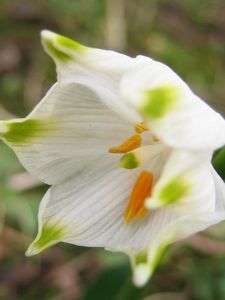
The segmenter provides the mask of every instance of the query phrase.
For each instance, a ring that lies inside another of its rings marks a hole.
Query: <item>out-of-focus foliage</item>
[[[102,48],[114,48],[131,55],[144,54],[167,63],[190,84],[195,91],[221,113],[225,115],[225,91],[224,87],[225,77],[225,20],[224,16],[225,4],[224,0],[188,0],[184,1],[154,0],[83,0],[79,1],[65,0],[1,0],[0,8],[0,118],[23,117],[32,109],[55,79],[54,64],[41,47],[39,33],[41,29],[50,29],[71,37],[87,45]],[[131,282],[131,271],[126,257],[121,254],[114,254],[97,249],[88,249],[67,245],[60,245],[35,258],[24,258],[24,252],[35,234],[37,225],[37,211],[39,202],[47,187],[42,185],[24,171],[12,151],[1,143],[0,150],[0,299],[47,300],[59,299],[64,300],[76,299],[83,300],[133,300],[137,299],[162,300],[225,300],[225,224],[215,226],[209,230],[171,248],[149,285],[142,289],[135,288]],[[221,177],[225,178],[225,149],[215,152],[213,163]]]

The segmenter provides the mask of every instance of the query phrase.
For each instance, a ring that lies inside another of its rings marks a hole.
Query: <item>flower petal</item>
[[[147,208],[154,208],[166,206],[172,206],[176,213],[184,215],[188,212],[189,213],[197,212],[198,211],[202,213],[205,211],[209,212],[215,210],[215,189],[213,177],[211,173],[211,154],[207,152],[189,152],[178,150],[174,150],[171,154],[154,189],[152,197],[146,201]]]
[[[129,224],[125,224],[125,213],[131,192],[140,170],[114,169],[115,159],[113,155],[111,159],[107,158],[98,162],[98,169],[93,164],[89,169],[84,171],[78,176],[50,189],[42,200],[39,215],[39,228],[37,237],[28,250],[28,255],[33,255],[39,252],[60,240],[66,242],[78,245],[94,247],[104,247],[113,251],[136,252],[146,249],[150,239],[154,239],[160,229],[170,222],[174,217],[169,208],[165,208],[161,210],[155,211],[145,216],[140,220],[134,221]],[[155,160],[149,167],[154,170]],[[49,231],[54,233],[47,238]]]
[[[225,184],[224,182],[214,169],[213,166],[211,169],[215,185],[216,199],[216,210],[219,211],[225,211]]]
[[[112,51],[86,47],[68,38],[46,30],[43,30],[41,34],[43,46],[47,53],[52,57],[56,64],[57,68],[58,81],[62,84],[67,84],[73,82],[84,84],[95,91],[106,105],[133,124],[139,123],[141,119],[133,109],[125,104],[121,99],[118,86],[121,76],[132,64],[134,60],[128,56]]]
[[[225,144],[225,122],[223,118],[193,93],[177,74],[176,74],[166,65],[143,56],[139,56],[133,66],[124,75],[121,82],[121,92],[125,100],[134,108],[139,112],[154,133],[165,143],[176,148],[200,150],[201,149],[215,149],[220,147]]]
[[[213,225],[225,220],[225,211],[216,211],[211,213],[187,215],[173,221],[160,232],[159,231],[158,237],[151,241],[147,252],[145,255],[145,259],[141,261],[137,260],[138,255],[133,255],[132,259],[133,265],[133,269],[134,273],[133,278],[134,284],[138,286],[142,286],[146,284],[159,264],[169,245],[175,242],[186,238]]]
[[[38,177],[43,181],[49,184],[55,184],[63,181],[67,178],[94,163],[99,157],[108,153],[108,148],[113,145],[121,143],[124,139],[132,133],[132,127],[115,114],[103,104],[95,93],[88,88],[79,84],[70,84],[63,86],[56,83],[33,111],[27,118],[0,122],[0,129],[2,137],[16,153],[22,163],[28,171]]]
[[[112,75],[116,75],[121,73],[129,67],[132,62],[132,58],[126,55],[113,51],[87,47],[77,42],[66,37],[44,29],[41,33],[42,42],[45,49],[48,54],[58,63],[69,63],[73,62],[81,65],[88,69],[97,71]]]
[[[169,207],[151,211],[142,219],[125,225],[124,216],[130,193],[138,175],[138,170],[113,169],[115,162],[112,155],[111,159],[106,158],[100,161],[97,168],[93,165],[89,170],[85,170],[81,175],[71,179],[58,186],[51,188],[41,202],[39,213],[39,228],[37,237],[28,250],[27,255],[34,255],[60,241],[71,243],[77,245],[96,247],[104,247],[109,250],[114,251],[122,251],[126,253],[131,257],[134,271],[134,283],[139,286],[144,285],[157,266],[167,246],[177,240],[185,238],[190,235],[224,219],[225,215],[224,211],[217,211],[205,212],[203,207],[201,212],[186,211],[187,215],[176,217],[173,210]],[[153,161],[148,167],[155,172],[155,167],[159,162]]]

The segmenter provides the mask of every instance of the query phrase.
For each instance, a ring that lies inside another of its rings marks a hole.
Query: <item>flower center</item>
[[[148,171],[144,170],[139,175],[133,187],[130,195],[129,200],[124,216],[126,225],[127,223],[128,225],[131,221],[141,219],[148,211],[145,206],[145,200],[151,196],[153,185],[153,173]],[[143,123],[135,124],[134,129],[137,133],[130,137],[118,146],[110,147],[108,150],[109,153],[121,153],[126,154],[126,162],[124,166],[124,158],[122,166],[130,169],[138,167],[138,162],[136,160],[132,151],[138,148],[143,149],[144,148],[140,148],[142,141],[141,133],[150,129]],[[128,157],[130,161],[127,161]],[[132,167],[129,165],[132,164]],[[156,136],[155,139],[156,142]]]
[[[150,172],[146,171],[142,171],[137,180],[133,188],[130,196],[128,205],[125,212],[125,223],[127,224],[134,220],[136,220],[142,218],[148,211],[145,207],[145,199],[151,196],[152,189],[153,185],[153,174]]]

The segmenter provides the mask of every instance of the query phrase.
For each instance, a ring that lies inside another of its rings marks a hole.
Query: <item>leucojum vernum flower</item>
[[[171,243],[189,236],[225,219],[225,184],[210,164],[213,151],[225,144],[225,120],[192,92],[185,82],[166,65],[144,56],[131,57],[112,51],[86,47],[63,36],[44,30],[41,34],[44,49],[53,59],[57,68],[57,81],[50,89],[46,95],[26,118],[0,121],[0,135],[2,140],[12,148],[25,168],[32,174],[51,186],[41,201],[38,218],[39,224],[37,236],[27,251],[26,255],[34,255],[61,241],[72,244],[93,247],[103,247],[111,251],[122,251],[130,257],[133,273],[133,281],[138,286],[144,285],[152,275],[163,254]]]

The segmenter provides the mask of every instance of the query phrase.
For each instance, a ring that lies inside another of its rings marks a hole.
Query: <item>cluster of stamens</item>
[[[140,219],[145,216],[148,211],[145,206],[145,200],[151,196],[153,185],[153,180],[154,178],[153,173],[146,170],[143,170],[139,175],[131,191],[127,207],[124,216],[126,225],[132,221]],[[140,147],[142,143],[142,139],[141,134],[144,132],[149,130],[147,126],[143,123],[139,123],[134,126],[136,133],[130,137],[118,146],[111,147],[108,149],[109,153],[118,154],[124,154],[136,149]],[[153,136],[153,141],[158,141],[157,137]]]

